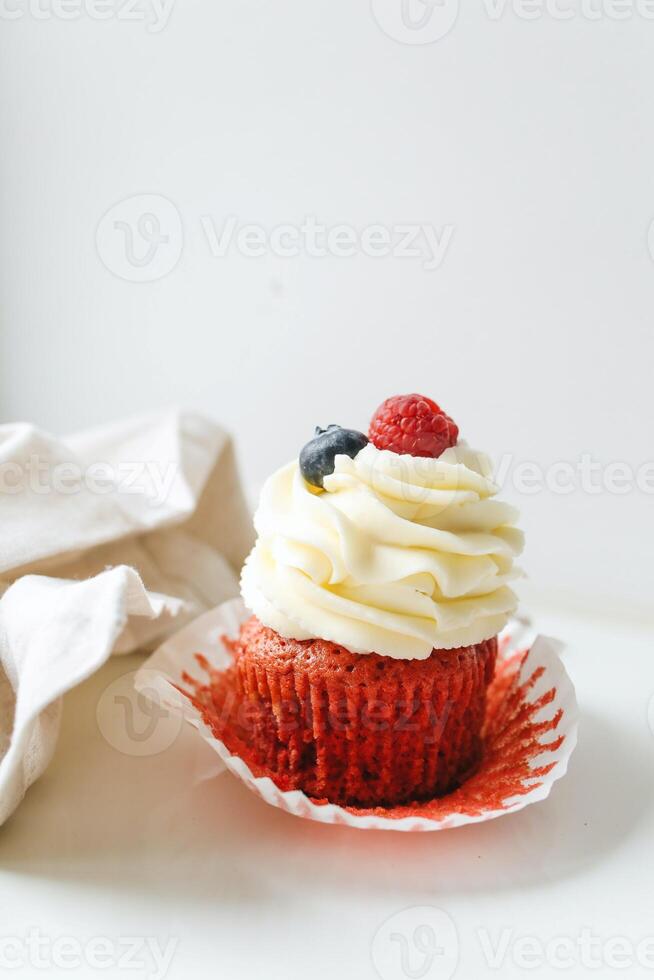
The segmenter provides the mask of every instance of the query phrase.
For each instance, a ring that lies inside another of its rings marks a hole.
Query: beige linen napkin
[[[52,755],[58,731],[62,695],[101,666],[110,654],[154,647],[169,631],[238,593],[238,571],[252,543],[252,531],[229,437],[206,418],[175,411],[116,423],[61,439],[24,424],[0,426],[0,595],[0,717],[0,824],[13,812],[29,786],[44,771]]]

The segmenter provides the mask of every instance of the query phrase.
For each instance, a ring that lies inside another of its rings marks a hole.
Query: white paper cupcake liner
[[[168,639],[144,664],[135,677],[136,688],[145,696],[181,714],[218,754],[228,769],[266,802],[302,818],[363,829],[382,829],[400,831],[436,831],[484,821],[517,811],[548,796],[553,784],[564,775],[577,738],[578,712],[574,688],[559,656],[561,645],[558,641],[531,633],[525,623],[514,619],[501,635],[496,678],[489,690],[488,732],[483,760],[477,772],[457,790],[440,799],[402,807],[368,810],[315,802],[300,791],[282,791],[269,776],[255,776],[243,759],[229,751],[225,744],[214,736],[198,709],[175,685],[185,686],[181,674],[202,675],[195,655],[201,652],[215,669],[226,669],[232,658],[221,637],[237,637],[242,624],[250,615],[240,599],[234,599],[206,613]]]

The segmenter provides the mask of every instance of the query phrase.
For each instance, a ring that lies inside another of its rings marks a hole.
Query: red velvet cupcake
[[[485,458],[457,443],[458,428],[433,401],[414,395],[387,400],[374,415],[369,436],[336,426],[320,429],[295,462],[274,474],[264,488],[255,521],[259,537],[242,575],[243,597],[254,614],[231,644],[235,661],[226,673],[214,674],[211,686],[198,692],[196,701],[216,734],[258,774],[268,775],[284,790],[300,789],[312,798],[361,807],[389,806],[434,798],[455,789],[480,760],[487,688],[494,674],[498,633],[517,604],[507,582],[513,577],[512,560],[522,544],[513,509],[490,499],[496,493]]]
[[[217,734],[231,751],[241,755],[254,771],[266,772],[285,790],[299,789],[312,797],[344,805],[381,806],[433,798],[454,789],[479,760],[487,685],[493,676],[497,647],[495,638],[466,648],[433,651],[426,660],[399,660],[374,654],[357,655],[327,640],[287,640],[252,617],[243,627],[239,638],[231,643],[235,662],[226,675],[214,675],[211,701],[200,705]],[[227,690],[233,695],[227,704]]]

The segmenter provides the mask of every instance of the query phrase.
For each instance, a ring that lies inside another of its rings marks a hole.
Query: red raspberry
[[[368,434],[370,441],[380,450],[386,449],[399,454],[408,454],[418,457],[438,457],[446,448],[454,446],[457,442],[459,429],[451,418],[432,400],[419,394],[411,394],[394,396],[385,400],[372,417]]]

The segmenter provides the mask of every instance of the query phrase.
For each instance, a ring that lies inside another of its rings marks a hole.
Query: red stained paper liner
[[[145,663],[136,676],[136,687],[143,695],[180,713],[216,751],[227,768],[267,803],[307,819],[365,829],[384,829],[402,831],[428,831],[446,829],[492,819],[548,797],[553,783],[564,775],[577,738],[578,712],[574,688],[559,657],[561,643],[543,636],[534,637],[523,624],[515,619],[501,635],[496,673],[488,691],[483,758],[475,773],[451,794],[430,801],[388,808],[362,809],[314,801],[299,790],[283,791],[268,776],[251,770],[242,758],[231,753],[222,741],[216,738],[193,703],[179,688],[187,686],[183,674],[204,682],[201,652],[215,669],[224,669],[232,658],[221,637],[236,637],[249,614],[240,599],[232,600],[206,613],[165,642]]]

